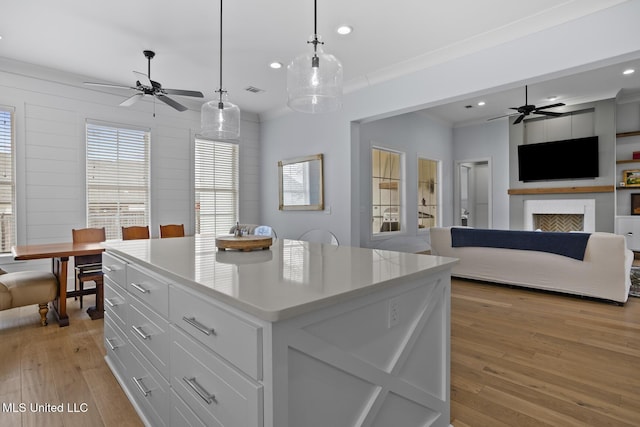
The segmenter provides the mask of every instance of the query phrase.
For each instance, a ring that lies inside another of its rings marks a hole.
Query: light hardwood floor
[[[71,326],[60,328],[49,312],[49,326],[39,327],[37,306],[18,308],[0,312],[0,406],[0,426],[5,427],[21,426],[46,427],[88,427],[111,426],[125,427],[142,426],[140,419],[104,361],[103,319],[92,321],[85,312],[87,305],[92,303],[92,297],[85,297],[85,309],[80,311],[78,301],[68,300],[68,311]],[[44,412],[60,404],[64,405],[62,413]],[[24,404],[25,412],[20,412],[19,404]],[[38,404],[51,407],[30,407]],[[12,403],[16,412],[10,412]]]
[[[584,299],[453,279],[452,286],[451,414],[454,427],[477,426],[505,427],[548,426],[640,426],[640,299],[630,298],[624,307]]]
[[[633,298],[623,307],[595,301],[453,279],[452,286],[451,414],[454,427],[599,426],[640,426],[640,299]],[[91,321],[74,300],[68,299],[71,326],[61,329],[52,320],[48,327],[40,327],[36,306],[0,312],[0,404],[27,404],[26,413],[0,412],[0,426],[140,426],[141,422],[104,361],[103,320]],[[65,405],[63,413],[30,412],[30,403]],[[69,413],[66,404],[76,405],[80,411],[84,402],[88,412]]]

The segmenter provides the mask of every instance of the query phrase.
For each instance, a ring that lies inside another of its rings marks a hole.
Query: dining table
[[[92,255],[101,254],[104,250],[102,243],[82,243],[64,242],[62,243],[53,243],[20,245],[12,247],[12,254],[15,260],[25,261],[50,258],[52,261],[52,271],[56,276],[58,280],[58,291],[55,299],[53,302],[53,312],[58,322],[60,327],[69,326],[69,320],[66,303],[68,298],[88,294],[87,290],[82,291],[76,290],[67,292],[68,264],[69,258],[75,256]],[[103,287],[96,285],[96,305],[88,308],[87,312],[91,319],[98,319],[104,317]]]

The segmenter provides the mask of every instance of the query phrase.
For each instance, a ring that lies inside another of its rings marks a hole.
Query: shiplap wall
[[[15,107],[17,221],[18,245],[70,241],[72,228],[86,227],[85,164],[85,124],[87,120],[95,120],[116,125],[121,124],[151,129],[151,234],[157,237],[160,223],[184,223],[188,234],[194,231],[193,192],[193,139],[199,129],[200,111],[190,110],[180,113],[159,102],[144,101],[128,108],[117,106],[128,94],[110,94],[103,91],[69,85],[61,81],[54,71],[55,83],[39,70],[34,75],[12,69],[13,64],[0,59],[0,105]],[[240,147],[240,222],[260,223],[259,187],[260,125],[256,115],[242,112]],[[14,263],[10,255],[0,255],[0,263],[6,270],[13,271],[38,266],[48,268],[49,262]]]

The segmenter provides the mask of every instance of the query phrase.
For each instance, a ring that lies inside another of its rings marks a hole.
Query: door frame
[[[493,179],[492,166],[492,161],[491,157],[486,157],[482,158],[478,158],[459,160],[455,161],[454,176],[454,198],[453,225],[457,226],[461,225],[461,207],[460,198],[461,194],[460,187],[461,183],[460,178],[460,169],[462,164],[471,163],[487,163],[488,171],[487,176],[488,184],[487,182],[488,200],[488,228],[492,228],[493,223],[492,218],[493,203],[492,186]]]

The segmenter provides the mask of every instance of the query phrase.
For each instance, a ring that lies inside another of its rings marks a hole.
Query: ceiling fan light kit
[[[335,56],[323,52],[321,39],[317,32],[317,0],[314,0],[314,33],[307,43],[312,45],[312,50],[304,53],[294,58],[287,68],[287,78],[288,106],[296,111],[307,113],[324,113],[338,110],[342,105],[343,68],[340,62]]]
[[[219,39],[220,45],[219,50],[220,54],[219,63],[219,73],[220,83],[219,88],[216,92],[218,93],[218,99],[209,101],[203,104],[201,108],[201,136],[217,139],[238,139],[240,135],[240,110],[238,106],[228,101],[228,96],[227,91],[223,90],[222,79],[222,25],[223,7],[222,0],[220,0],[220,35]]]

